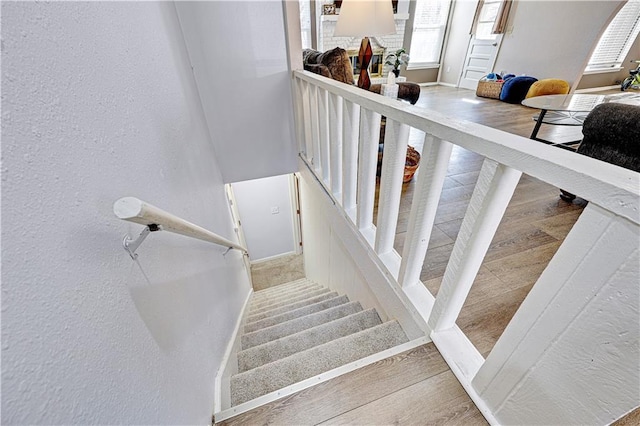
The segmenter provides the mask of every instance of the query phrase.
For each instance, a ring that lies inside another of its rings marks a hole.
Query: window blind
[[[601,37],[591,57],[587,66],[586,71],[597,71],[620,67],[629,50],[640,32],[640,0],[629,0],[621,9],[609,25]]]

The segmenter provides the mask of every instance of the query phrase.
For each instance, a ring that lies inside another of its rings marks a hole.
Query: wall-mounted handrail
[[[247,249],[241,245],[237,244],[199,226],[194,224],[134,197],[124,197],[115,202],[113,208],[114,214],[120,219],[144,225],[150,228],[150,231],[159,230],[163,230],[202,240],[227,247],[230,249],[236,249],[248,254]],[[128,248],[127,241],[131,241],[126,235],[125,240],[125,248],[134,259],[134,253]],[[148,233],[144,234],[143,240]]]

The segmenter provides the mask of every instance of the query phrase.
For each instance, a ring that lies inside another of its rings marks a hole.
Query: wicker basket
[[[405,165],[403,179],[403,183],[407,183],[411,181],[419,165],[420,161],[420,156],[419,152],[415,150],[412,146],[408,146]]]
[[[476,96],[490,98],[495,99],[499,99],[502,88],[504,81],[487,81],[479,80],[476,92]]]

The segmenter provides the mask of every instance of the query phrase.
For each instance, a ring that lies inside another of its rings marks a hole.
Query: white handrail
[[[114,214],[120,219],[144,225],[158,225],[163,230],[168,231],[220,245],[233,249],[237,249],[245,253],[248,253],[247,249],[241,245],[237,244],[199,226],[194,224],[134,197],[124,197],[115,202],[113,208]]]
[[[638,404],[630,397],[637,387],[637,346],[628,345],[640,332],[627,324],[638,324],[638,236],[640,232],[640,177],[639,173],[501,131],[400,102],[305,71],[293,71],[293,83],[300,156],[309,169],[300,168],[304,179],[315,178],[336,207],[319,210],[330,217],[314,227],[315,216],[310,219],[308,229],[313,237],[330,224],[330,244],[317,244],[317,254],[309,258],[311,270],[325,267],[324,259],[352,254],[352,264],[342,263],[328,274],[349,277],[351,272],[373,266],[380,271],[371,286],[375,294],[385,294],[390,289],[397,293],[432,340],[461,384],[490,423],[521,423],[524,417],[548,424],[559,412],[549,415],[545,408],[557,402],[557,393],[536,392],[541,385],[555,382],[561,364],[566,373],[561,380],[584,385],[584,393],[574,387],[571,399],[562,400],[562,408],[595,419],[608,419],[612,414],[621,415]],[[456,323],[523,172],[590,201],[486,359]],[[485,157],[438,290],[434,296],[419,278],[425,262],[433,252],[428,248],[451,154],[450,143]],[[424,132],[423,163],[415,184],[402,256],[393,249],[402,188],[399,182],[405,167],[406,126]],[[376,224],[373,220],[377,158],[381,115],[386,118]],[[598,355],[596,367],[591,350],[600,344],[618,348]],[[615,388],[598,391],[610,376],[624,377]],[[345,169],[356,175],[356,183],[346,178]],[[593,339],[594,328],[608,329]],[[597,399],[613,402],[607,405],[591,403]],[[333,233],[342,245],[334,250]],[[617,334],[612,331],[614,322],[621,324]],[[580,371],[572,365],[590,366]]]

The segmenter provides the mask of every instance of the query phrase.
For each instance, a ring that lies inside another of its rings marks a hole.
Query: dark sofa
[[[635,171],[640,173],[640,106],[612,102],[598,105],[589,113],[584,122],[582,131],[584,136],[576,152],[609,163]],[[576,196],[563,190],[560,198],[566,201],[572,201]]]
[[[353,74],[353,68],[347,52],[341,48],[337,47],[322,53],[312,49],[303,49],[303,59],[304,69],[347,84],[355,85]],[[409,82],[398,82],[398,99],[404,100],[409,102],[414,105],[420,97],[420,87],[418,84]],[[368,91],[377,93],[381,92],[381,84],[372,84]]]

